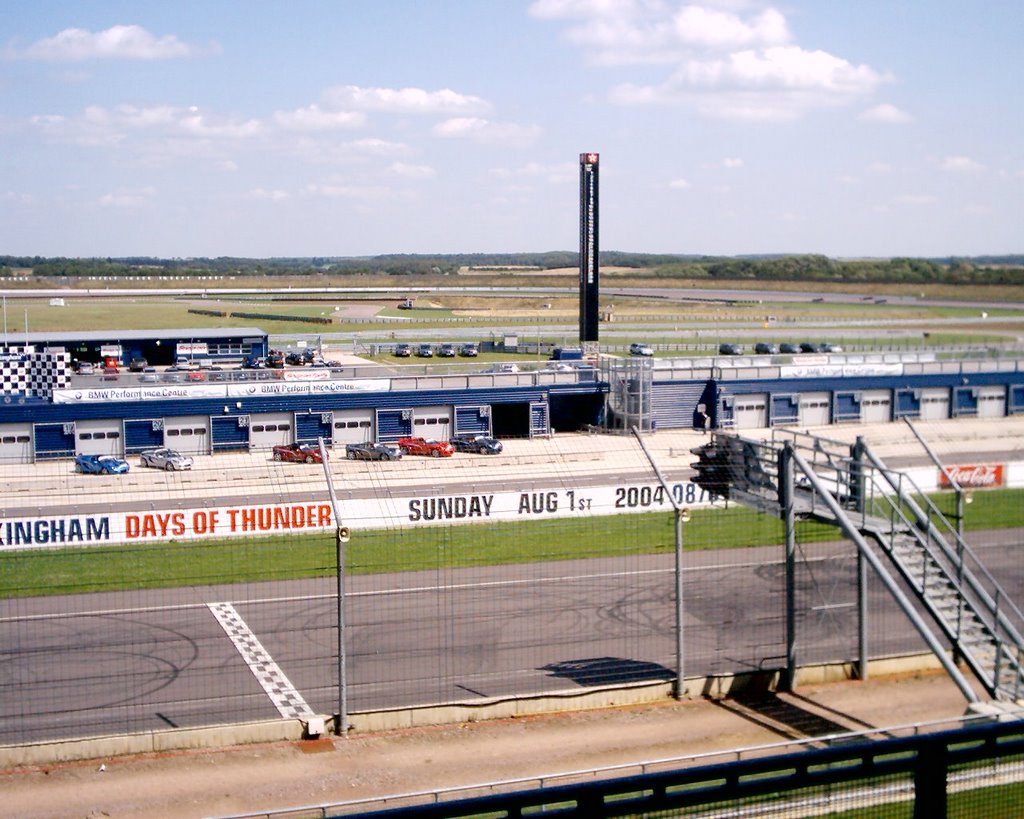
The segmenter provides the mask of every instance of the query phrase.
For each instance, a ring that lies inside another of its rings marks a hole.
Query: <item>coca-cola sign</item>
[[[939,482],[941,488],[951,488],[950,476],[961,488],[991,488],[1003,486],[1003,474],[1004,468],[1002,464],[982,464],[980,465],[960,465],[947,467],[947,471],[940,471]]]

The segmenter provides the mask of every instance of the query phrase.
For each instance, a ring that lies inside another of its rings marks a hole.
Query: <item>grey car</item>
[[[350,443],[346,445],[346,458],[350,460],[399,460],[403,454],[400,448],[379,442],[362,442],[360,443]]]
[[[145,450],[140,453],[141,466],[162,469],[167,471],[190,470],[193,466],[193,459],[189,456],[169,448],[155,448]]]

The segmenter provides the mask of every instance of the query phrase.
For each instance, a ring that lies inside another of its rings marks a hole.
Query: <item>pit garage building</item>
[[[667,360],[602,357],[599,363],[560,369],[539,368],[515,373],[472,371],[480,365],[434,363],[413,368],[365,366],[195,372],[119,373],[115,380],[73,374],[70,351],[47,345],[10,347],[0,353],[0,461],[25,462],[84,454],[129,454],[164,444],[194,454],[269,448],[277,444],[323,440],[334,447],[365,440],[392,441],[409,434],[442,439],[458,433],[486,433],[502,437],[528,437],[584,429],[757,428],[958,417],[993,417],[1024,413],[1024,360],[1008,359],[940,361],[930,354],[777,356]],[[254,346],[267,343],[264,333],[235,334]]]

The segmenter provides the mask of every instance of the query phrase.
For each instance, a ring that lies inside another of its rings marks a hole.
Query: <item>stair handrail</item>
[[[1012,640],[1020,651],[1024,651],[1024,639],[1021,635],[1024,628],[1024,615],[966,542],[951,530],[957,542],[957,552],[953,551],[933,523],[933,519],[926,515],[913,497],[903,494],[899,485],[893,478],[894,473],[908,481],[917,496],[931,502],[909,476],[889,469],[866,445],[863,452],[874,470],[883,477],[894,493],[901,497],[917,518],[918,527],[925,527],[929,532],[930,538],[940,545],[947,559],[963,572],[963,579],[974,595],[978,597],[995,619],[993,627],[999,626]],[[989,584],[997,597],[992,597],[991,593],[978,581],[977,573]],[[1017,624],[1006,618],[1007,609]],[[931,504],[941,519],[945,520],[940,511]],[[970,568],[963,559],[964,555],[970,559]]]
[[[926,625],[917,611],[907,602],[904,594],[890,573],[883,566],[880,559],[868,545],[863,536],[852,523],[840,505],[820,480],[810,464],[790,445],[789,449],[794,464],[807,478],[815,492],[819,494],[840,527],[854,542],[859,552],[873,569],[878,577],[897,601],[938,660],[969,702],[978,702],[978,697],[960,671],[948,656],[943,646],[933,632]]]

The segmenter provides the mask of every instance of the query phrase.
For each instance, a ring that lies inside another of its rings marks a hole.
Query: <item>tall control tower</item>
[[[599,282],[599,153],[582,153],[580,157],[580,252],[579,340],[585,355],[598,355]]]

